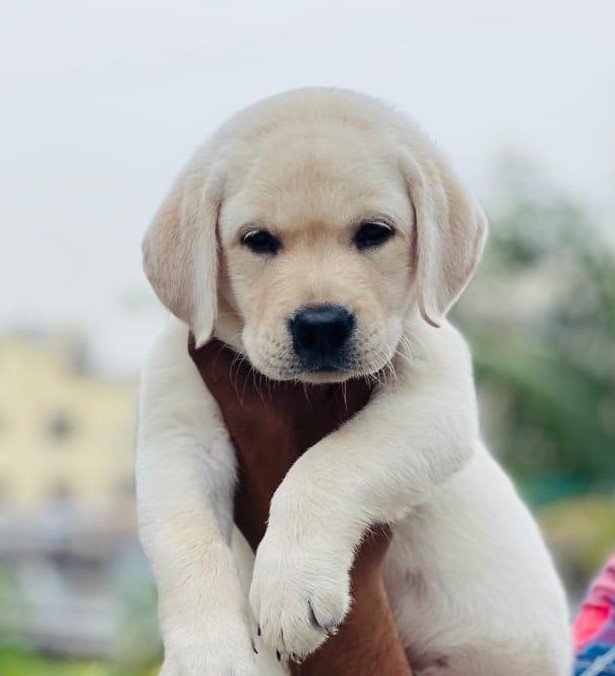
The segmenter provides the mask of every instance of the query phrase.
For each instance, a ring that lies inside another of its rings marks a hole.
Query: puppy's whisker
[[[406,335],[401,337],[408,341],[408,345],[410,350],[414,355],[418,359],[421,355],[414,349],[410,347],[411,342],[416,344],[422,351],[422,353],[426,356],[430,355],[430,350],[428,346],[420,339],[418,335],[418,331],[411,331],[411,338]],[[417,324],[416,320],[403,320],[404,324],[405,324],[412,328],[417,328]]]
[[[411,345],[409,343],[407,338],[402,337],[399,344],[394,353],[395,356],[398,356],[402,359],[411,367],[414,365],[415,361],[413,358],[412,349]]]
[[[243,406],[243,399],[247,383],[251,375],[253,369],[252,365],[248,362],[247,357],[243,353],[237,352],[231,364],[231,375],[234,368],[235,370],[235,378],[232,380],[233,388],[242,406]],[[241,394],[239,393],[238,386],[239,377],[241,370],[241,368],[244,363],[248,363],[248,367]]]
[[[395,351],[388,348],[389,355],[384,370],[384,372],[387,382],[397,382],[398,378],[398,373],[394,363]]]
[[[239,393],[237,388],[239,375],[242,364],[246,361],[246,357],[241,353],[237,352],[231,364],[230,371],[230,375],[233,388],[239,399]],[[235,377],[233,379],[233,369],[235,373]]]

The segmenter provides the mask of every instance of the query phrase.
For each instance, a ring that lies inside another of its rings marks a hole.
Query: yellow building
[[[65,501],[78,510],[106,508],[132,495],[134,434],[136,414],[136,382],[107,380],[84,368],[79,362],[78,342],[73,339],[33,338],[12,335],[0,337],[0,511],[32,512],[58,501]]]

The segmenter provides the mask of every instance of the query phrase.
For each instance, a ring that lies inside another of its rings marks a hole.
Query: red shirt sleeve
[[[587,596],[582,605],[573,625],[573,639],[577,652],[599,632],[609,621],[615,604],[615,554],[593,583]],[[615,617],[610,619],[615,622]]]

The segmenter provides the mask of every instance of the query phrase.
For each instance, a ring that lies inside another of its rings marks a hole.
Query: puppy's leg
[[[187,352],[187,328],[176,321],[157,341],[144,367],[140,392],[136,474],[141,541],[152,565],[159,593],[159,615],[165,649],[164,676],[247,676],[256,673],[245,599],[237,574],[230,546],[235,465],[234,451],[214,400],[206,389]]]
[[[383,576],[400,636],[410,655],[414,673],[429,676],[459,674],[510,676],[571,674],[570,630],[565,594],[534,519],[522,503],[512,483],[483,446],[479,446],[470,462],[435,493],[430,501],[398,523],[383,569]]]
[[[543,645],[534,645],[529,641],[522,643],[509,642],[505,643],[485,643],[481,645],[453,649],[445,655],[435,656],[421,664],[414,665],[415,676],[570,676],[570,662],[565,660],[563,655],[546,652]]]
[[[413,507],[429,498],[435,486],[461,469],[472,455],[478,439],[478,427],[470,359],[463,340],[451,327],[443,327],[426,338],[429,352],[398,365],[395,380],[379,389],[364,409],[340,428],[311,448],[293,465],[271,501],[269,526],[257,552],[250,598],[255,615],[260,622],[265,641],[280,651],[301,656],[313,651],[342,620],[350,605],[348,573],[358,544],[371,524],[396,522]]]

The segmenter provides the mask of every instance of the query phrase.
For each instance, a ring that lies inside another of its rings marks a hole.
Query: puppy
[[[265,645],[285,656],[304,656],[315,650],[343,619],[350,605],[349,570],[364,533],[374,523],[391,523],[395,535],[384,566],[385,583],[400,636],[416,676],[564,676],[570,664],[566,599],[536,525],[508,479],[481,443],[470,354],[462,337],[445,318],[473,274],[486,238],[487,219],[432,144],[403,116],[373,98],[329,88],[288,92],[254,105],[228,122],[189,162],[159,210],[144,240],[144,269],[158,297],[178,319],[157,340],[145,364],[141,381],[137,466],[140,536],[156,577],[165,654],[164,676],[252,675],[258,672],[251,644],[253,627],[259,625]],[[232,346],[255,370],[272,379],[337,384],[354,377],[372,378],[377,383],[370,402],[359,414],[306,452],[293,466],[272,499],[268,529],[256,555],[248,605],[230,549],[235,468],[233,448],[218,409],[187,354],[189,329],[200,346],[213,335]]]

